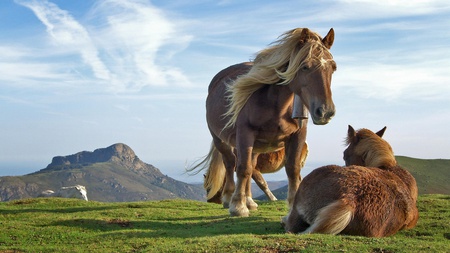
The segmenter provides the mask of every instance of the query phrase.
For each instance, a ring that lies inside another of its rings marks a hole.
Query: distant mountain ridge
[[[165,175],[157,168],[141,161],[130,147],[122,143],[118,143],[108,147],[97,149],[92,152],[84,151],[69,156],[55,156],[47,167],[31,174],[13,177],[0,177],[0,201],[32,197],[36,197],[42,191],[47,189],[56,190],[63,186],[68,186],[78,184],[86,186],[89,200],[111,202],[153,200],[176,198],[203,200],[205,192],[201,187],[178,181]]]
[[[157,168],[140,160],[133,150],[125,144],[118,143],[105,148],[100,148],[93,151],[82,151],[72,155],[53,157],[52,162],[45,168],[33,173],[22,176],[10,176],[0,177],[0,201],[5,201],[24,198],[35,197],[41,192],[48,189],[56,190],[63,186],[79,184],[86,186],[89,200],[108,202],[117,202],[167,199],[178,198],[198,200],[205,200],[205,192],[202,185],[193,185],[178,181],[165,175]],[[416,179],[420,194],[445,194],[450,195],[450,186],[448,182],[450,178],[450,159],[419,159],[401,156],[396,156],[398,163],[411,172]],[[268,182],[274,195],[279,199],[286,199],[287,186],[278,188],[286,182]],[[256,198],[266,200],[265,194]],[[253,188],[258,188],[254,184]]]

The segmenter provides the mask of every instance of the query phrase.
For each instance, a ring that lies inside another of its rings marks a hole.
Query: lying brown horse
[[[305,177],[296,195],[293,207],[285,222],[286,231],[294,233],[317,233],[358,235],[372,237],[380,237],[392,235],[401,229],[412,228],[416,225],[419,216],[416,204],[418,191],[415,179],[409,172],[397,165],[391,146],[381,138],[385,131],[386,127],[375,134],[368,129],[361,129],[357,132],[349,125],[347,141],[348,147],[344,152],[344,158],[347,167],[327,166],[316,169]]]
[[[280,150],[275,152],[261,154],[258,156],[257,163],[252,173],[252,178],[258,186],[265,194],[270,201],[276,201],[277,199],[270,190],[266,181],[262,175],[262,173],[274,173],[280,170],[284,166],[285,162],[285,152],[284,148]],[[222,204],[222,199],[221,201],[223,188],[226,182],[225,177],[225,172],[224,175],[220,178],[223,178],[223,182],[222,187],[214,196],[208,198],[207,202]],[[300,166],[303,167],[307,157],[308,153],[308,147],[307,142],[305,142],[302,149],[301,158],[301,162]],[[248,181],[246,192],[246,196],[252,197],[251,188],[251,183],[252,182]],[[209,180],[205,180],[204,185],[208,196],[211,189],[212,185],[207,185],[208,181]],[[206,179],[211,175],[206,174],[204,179]]]
[[[313,123],[319,125],[327,124],[335,114],[335,110],[330,87],[332,74],[336,69],[336,65],[329,50],[334,42],[334,32],[332,28],[324,38],[306,28],[298,28],[285,33],[272,45],[258,53],[254,61],[231,66],[221,71],[214,77],[209,86],[206,104],[206,115],[208,127],[213,138],[213,144],[209,153],[204,160],[189,170],[208,168],[205,185],[211,186],[208,198],[214,196],[221,188],[225,179],[222,195],[224,206],[229,208],[230,214],[236,216],[249,216],[249,209],[256,209],[257,205],[248,194],[247,188],[260,154],[270,153],[285,149],[285,167],[289,183],[288,203],[292,203],[296,191],[300,183],[301,155],[306,137],[306,120],[298,120],[293,112],[302,110],[303,106],[309,110]],[[237,178],[236,186],[234,180],[235,171]],[[293,102],[298,99],[301,103]]]

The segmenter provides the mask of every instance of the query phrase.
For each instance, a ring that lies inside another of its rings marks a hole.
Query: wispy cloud
[[[93,33],[101,35],[95,38],[103,50],[104,57],[114,69],[114,73],[123,77],[117,79],[115,85],[118,86],[129,83],[128,88],[139,89],[148,85],[166,85],[169,83],[188,84],[188,80],[182,71],[169,63],[173,55],[187,46],[192,38],[179,30],[176,24],[168,19],[161,10],[151,5],[141,1],[107,0],[109,1],[102,1],[92,10],[91,15],[98,23],[103,24],[92,29]]]
[[[389,64],[369,63],[368,64],[347,66],[338,71],[336,78],[339,81],[334,83],[335,87],[339,89],[352,90],[353,95],[370,98],[386,100],[409,99],[417,100],[442,99],[447,100],[450,93],[450,89],[448,85],[450,78],[445,70],[441,68],[425,68],[421,66],[410,66]]]
[[[84,27],[78,22],[66,11],[59,9],[57,5],[47,1],[32,1],[18,0],[17,2],[31,9],[39,19],[46,27],[48,33],[52,38],[56,45],[79,52],[82,58],[84,63],[90,66],[96,78],[103,79],[110,79],[110,73],[98,56],[98,52],[90,36]]]
[[[41,59],[48,59],[50,56],[37,50],[31,50],[30,48],[22,46],[0,46],[0,54],[2,57],[0,60],[0,79],[4,87],[9,86],[13,86],[17,88],[33,88],[46,89],[50,87],[54,87],[58,83],[62,86],[64,80],[69,80],[73,79],[73,74],[66,68],[72,64],[67,64],[64,66],[43,60]]]
[[[42,87],[57,85],[94,86],[98,89],[105,89],[115,93],[135,93],[151,86],[190,85],[192,80],[201,73],[198,68],[192,71],[191,61],[200,61],[201,56],[204,61],[215,59],[214,63],[223,67],[234,59],[246,60],[276,38],[281,32],[294,27],[312,24],[318,27],[336,25],[336,44],[332,50],[339,63],[335,86],[353,89],[363,96],[374,96],[391,100],[408,91],[409,97],[441,98],[448,89],[445,83],[449,81],[444,69],[450,64],[450,55],[438,51],[438,55],[434,55],[432,47],[443,47],[445,39],[429,40],[427,48],[417,41],[437,36],[417,19],[397,19],[401,17],[420,17],[428,15],[438,15],[449,11],[449,5],[446,0],[417,1],[405,0],[390,1],[344,0],[311,6],[301,3],[294,5],[302,8],[301,14],[290,11],[288,6],[279,6],[274,13],[274,3],[259,5],[232,2],[208,3],[208,7],[217,8],[209,12],[203,12],[202,16],[186,15],[168,16],[169,12],[153,6],[150,2],[135,0],[110,0],[98,1],[82,19],[78,20],[67,11],[48,1],[15,0],[20,4],[32,10],[46,28],[51,44],[42,46],[49,55],[38,55],[30,50],[12,50],[6,47],[0,49],[11,60],[0,62],[1,67],[5,73],[0,79],[8,79],[30,86],[40,82]],[[196,47],[206,47],[196,51],[190,48],[190,59],[176,55],[192,44]],[[413,53],[400,52],[399,43],[404,43]],[[193,8],[184,2],[178,8]],[[396,34],[386,42],[386,33]],[[52,54],[57,54],[58,61],[52,61]],[[213,73],[207,73],[201,78],[212,77]],[[436,28],[446,25],[436,21]],[[339,43],[346,49],[339,52]],[[156,93],[152,96],[160,97],[161,93]],[[363,47],[356,43],[366,43]],[[31,61],[31,53],[35,59]]]
[[[45,26],[52,43],[49,47],[57,47],[60,53],[70,57],[74,55],[79,55],[83,61],[76,66],[72,65],[74,69],[69,71],[83,75],[83,79],[88,80],[93,84],[106,86],[114,93],[138,91],[144,87],[155,85],[166,85],[171,82],[180,85],[188,85],[189,81],[183,72],[169,63],[172,56],[185,48],[190,41],[190,37],[177,30],[177,26],[165,17],[164,13],[149,3],[143,1],[107,0],[98,2],[90,12],[90,18],[84,19],[85,23],[78,21],[67,11],[61,9],[55,4],[46,0],[42,1],[16,0],[16,2],[32,10],[37,17]],[[91,70],[86,72],[86,65]],[[69,61],[77,61],[71,57]]]
[[[449,3],[445,0],[432,0],[428,1],[414,0],[382,0],[378,1],[366,0],[339,0],[322,5],[323,8],[317,9],[317,16],[320,17],[322,22],[332,21],[336,22],[343,21],[357,20],[360,24],[364,24],[364,21],[378,19],[385,19],[417,16],[441,13],[449,10]]]

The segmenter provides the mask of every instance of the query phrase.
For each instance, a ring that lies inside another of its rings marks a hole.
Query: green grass
[[[450,252],[450,195],[421,195],[419,201],[420,219],[415,229],[400,232],[393,236],[385,238],[370,238],[350,236],[312,235],[299,235],[285,234],[280,224],[280,218],[286,214],[287,210],[285,202],[259,202],[259,210],[251,212],[251,216],[246,218],[229,217],[227,210],[216,204],[184,200],[172,200],[141,202],[117,203],[87,202],[72,199],[46,198],[29,199],[0,203],[0,252],[296,252],[300,251],[309,252]]]

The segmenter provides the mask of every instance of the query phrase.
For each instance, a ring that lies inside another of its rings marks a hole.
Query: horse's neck
[[[294,94],[287,85],[269,85],[268,87],[267,96],[267,100],[274,104],[275,106],[281,114],[290,113],[291,113],[294,96]]]

